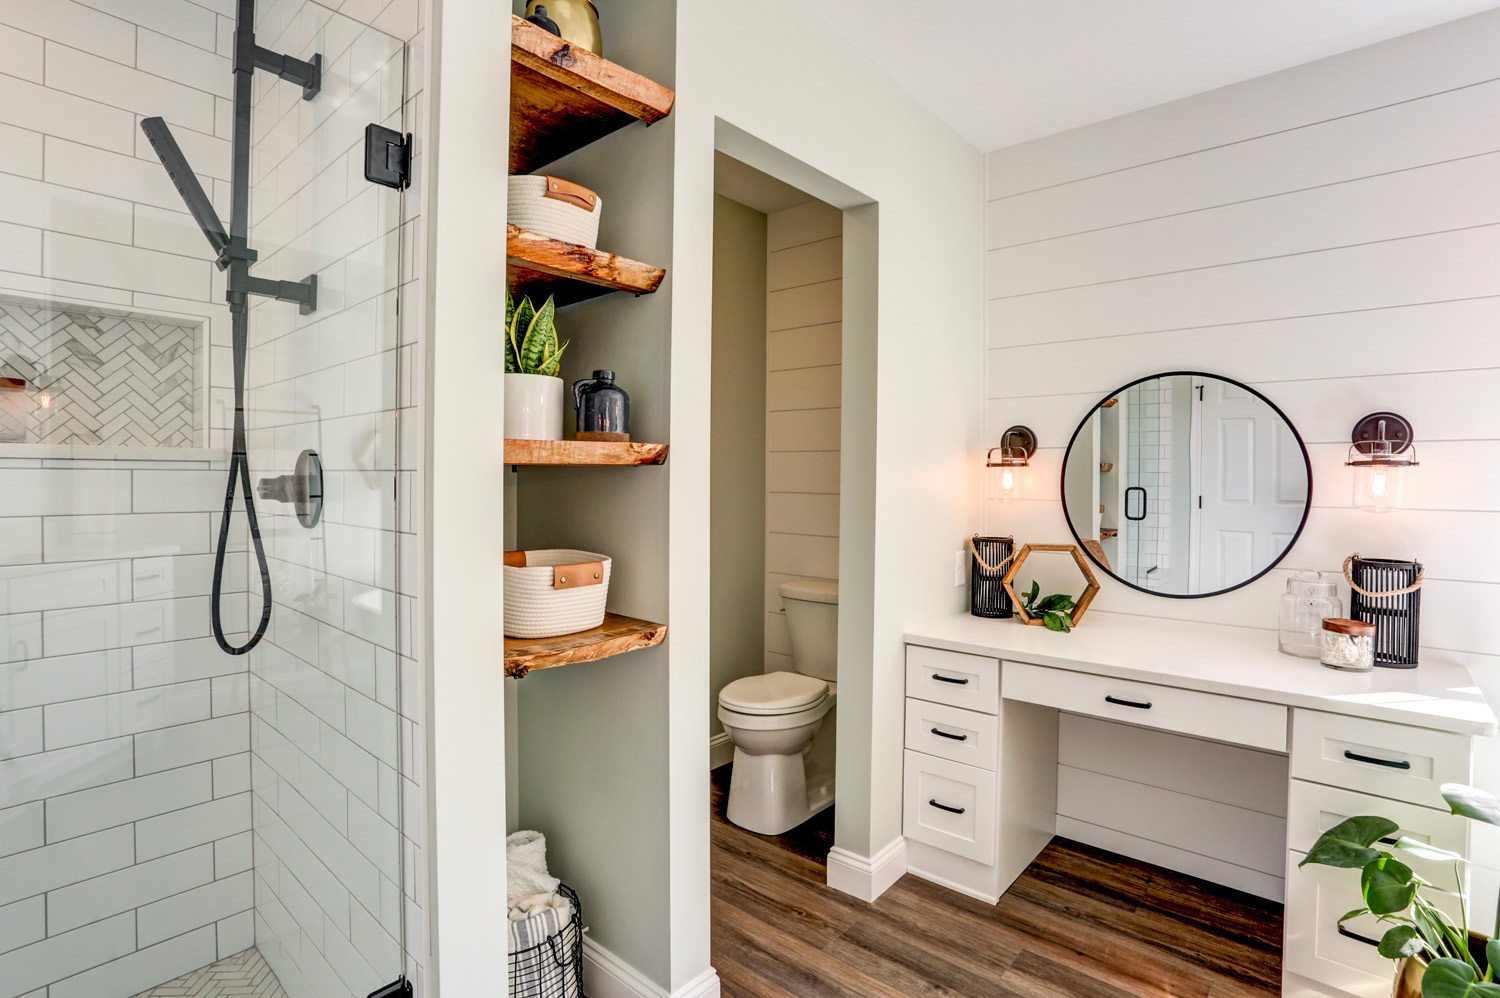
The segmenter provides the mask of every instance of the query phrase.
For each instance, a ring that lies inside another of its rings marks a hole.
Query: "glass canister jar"
[[[1371,671],[1374,665],[1374,646],[1376,625],[1344,618],[1330,618],[1322,622],[1320,660],[1324,666],[1345,671]]]
[[[1321,635],[1324,619],[1343,617],[1343,608],[1336,577],[1321,572],[1302,571],[1288,579],[1287,591],[1281,596],[1279,630],[1279,650],[1286,654],[1315,659],[1321,656]]]

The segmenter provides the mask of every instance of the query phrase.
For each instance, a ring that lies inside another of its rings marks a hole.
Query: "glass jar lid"
[[[1314,571],[1300,571],[1287,579],[1287,592],[1299,597],[1332,599],[1338,595],[1337,577],[1329,573]]]

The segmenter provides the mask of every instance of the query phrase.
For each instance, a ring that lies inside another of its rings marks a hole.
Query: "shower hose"
[[[272,612],[272,591],[267,559],[255,509],[248,460],[244,408],[245,372],[248,341],[248,303],[242,294],[238,300],[231,300],[234,409],[231,456],[214,566],[211,596],[211,619],[214,636],[220,648],[230,655],[245,655],[260,642],[268,627]],[[223,575],[229,536],[230,521],[234,508],[236,487],[243,489],[246,518],[261,578],[262,598],[262,616],[253,634],[242,646],[231,645],[224,633],[221,606]]]

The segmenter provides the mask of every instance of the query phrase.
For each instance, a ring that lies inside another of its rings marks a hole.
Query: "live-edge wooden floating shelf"
[[[616,291],[626,291],[637,295],[650,294],[658,289],[665,275],[664,269],[584,246],[549,238],[507,224],[507,285],[513,292],[528,294],[538,306],[549,295],[554,296],[559,307]]]
[[[598,441],[506,439],[504,463],[514,466],[626,466],[659,465],[665,463],[669,445],[631,441],[627,442]]]
[[[529,639],[505,638],[505,674],[511,678],[523,678],[532,671],[599,660],[659,645],[666,637],[667,625],[607,613],[601,627],[578,633],[551,638]]]
[[[510,121],[510,173],[530,173],[637,120],[650,124],[668,116],[676,99],[672,90],[553,35],[513,15]]]

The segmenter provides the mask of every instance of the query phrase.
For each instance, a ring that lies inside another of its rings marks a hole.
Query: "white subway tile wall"
[[[294,86],[258,73],[251,217],[262,276],[320,278],[320,310],[304,318],[286,303],[257,303],[251,325],[251,460],[255,478],[287,473],[301,448],[318,448],[328,467],[326,526],[310,533],[275,509],[262,514],[278,604],[269,640],[245,659],[222,654],[209,634],[207,606],[223,486],[224,462],[130,452],[128,461],[63,460],[11,450],[0,455],[0,997],[38,994],[124,998],[260,944],[294,997],[365,993],[403,972],[400,925],[403,909],[420,924],[425,888],[422,821],[402,840],[397,819],[421,812],[421,701],[412,630],[399,631],[396,561],[396,495],[413,496],[419,455],[409,448],[396,465],[396,407],[418,404],[410,390],[397,397],[397,358],[416,364],[418,322],[397,334],[398,297],[419,317],[418,247],[402,252],[397,239],[421,240],[420,202],[365,183],[358,149],[370,121],[418,131],[420,76],[403,108],[402,43],[302,0],[257,3],[260,44],[325,58],[324,95],[308,104]],[[138,127],[141,116],[163,114],[222,215],[228,212],[232,4],[218,0],[11,0],[0,12],[0,295],[169,318],[207,331],[195,366],[209,390],[196,396],[216,451],[224,453],[231,410],[229,328],[222,275]],[[226,565],[226,628],[233,638],[259,610],[258,576],[237,514]],[[412,0],[347,5],[356,18],[414,35],[429,16]],[[415,925],[403,969],[419,983],[427,960],[425,927]],[[402,530],[421,521],[403,507]]]
[[[768,280],[767,337],[766,597],[766,671],[789,671],[792,667],[790,642],[778,586],[795,579],[837,580],[841,394],[842,212],[819,201],[767,215]]]

